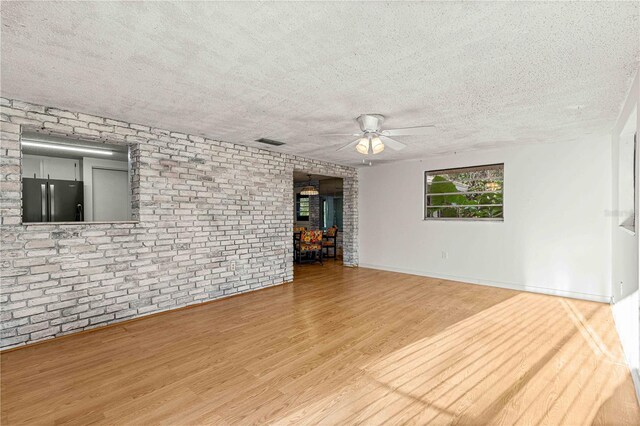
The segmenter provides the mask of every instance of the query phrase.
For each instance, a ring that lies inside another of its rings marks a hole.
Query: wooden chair
[[[328,228],[325,232],[323,236],[322,247],[323,245],[323,252],[324,257],[336,259],[337,251],[337,238],[338,230],[337,226],[333,226],[335,227]],[[329,254],[329,249],[333,249],[333,254],[331,257]]]
[[[294,262],[296,259],[296,252],[295,250],[297,242],[300,240],[301,233],[306,230],[306,227],[302,226],[294,226],[293,230],[293,234],[294,254]]]
[[[313,262],[318,261],[322,264],[322,244],[323,232],[320,230],[306,230],[301,232],[300,238],[294,247],[295,259],[298,263],[303,263],[303,255],[307,258],[304,260]]]

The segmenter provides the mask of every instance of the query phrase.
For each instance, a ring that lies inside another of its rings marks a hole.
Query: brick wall
[[[206,138],[8,99],[0,98],[1,275],[0,316],[2,347],[11,347],[145,315],[291,281],[293,277],[291,234],[293,223],[293,170],[343,177],[345,193],[344,242],[344,263],[357,265],[357,172],[353,168],[211,140]],[[21,167],[20,134],[25,130],[130,146],[134,163],[132,208],[135,221],[103,224],[21,224]],[[236,262],[236,271],[231,271],[230,262]]]

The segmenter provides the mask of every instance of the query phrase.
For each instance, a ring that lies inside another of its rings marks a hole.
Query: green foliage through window
[[[425,218],[431,219],[444,218],[469,219],[503,219],[503,198],[504,164],[491,165],[465,168],[431,171],[425,172]]]
[[[296,215],[297,221],[309,221],[309,196],[305,195],[297,194],[296,199]]]

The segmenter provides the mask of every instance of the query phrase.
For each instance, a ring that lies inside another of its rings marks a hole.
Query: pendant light
[[[308,175],[309,183],[309,185],[302,188],[300,192],[301,195],[311,196],[315,196],[319,195],[317,188],[311,185],[311,175]]]

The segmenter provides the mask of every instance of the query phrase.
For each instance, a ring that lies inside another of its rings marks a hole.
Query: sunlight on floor
[[[306,419],[304,412],[315,412],[322,421],[374,424],[411,422],[416,424],[461,422],[467,424],[490,423],[525,424],[589,424],[595,419],[601,406],[627,378],[628,372],[619,350],[610,349],[616,338],[606,320],[610,314],[608,305],[554,298],[532,294],[523,293],[459,322],[436,335],[415,342],[391,354],[361,367],[365,375],[341,390],[282,420]]]

